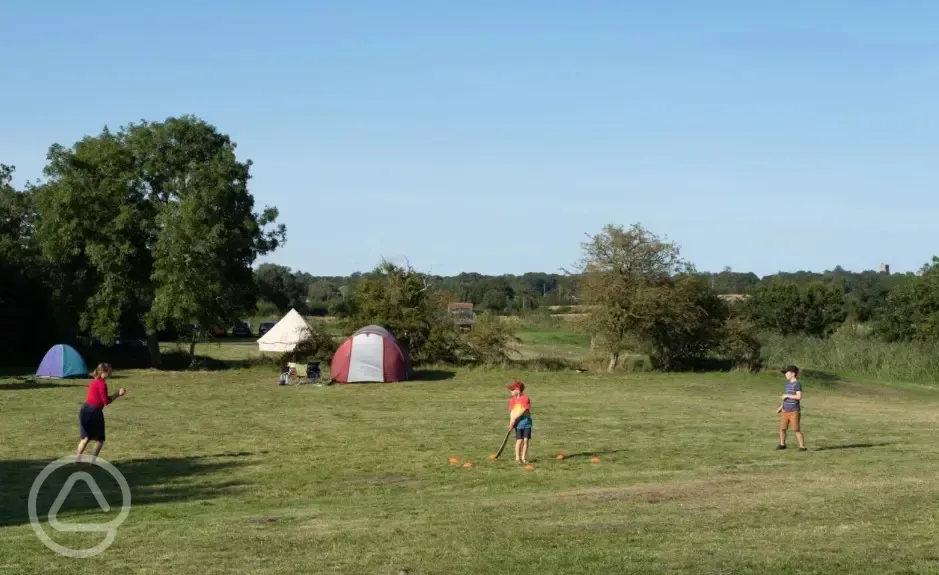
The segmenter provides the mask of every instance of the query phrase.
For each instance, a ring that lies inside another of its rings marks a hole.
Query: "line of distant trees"
[[[726,268],[719,272],[694,272],[706,281],[715,294],[774,297],[786,290],[802,293],[807,289],[814,295],[821,285],[841,294],[838,298],[845,320],[869,323],[885,305],[892,290],[911,281],[917,274],[892,274],[871,270],[852,272],[839,267],[823,272],[784,272],[760,277],[751,272],[739,272]],[[475,311],[502,314],[519,314],[541,309],[574,306],[585,303],[579,291],[580,275],[531,272],[525,274],[492,276],[476,273],[464,273],[454,276],[428,276],[435,290],[448,293],[453,301],[472,303]],[[259,310],[270,315],[281,314],[292,308],[311,316],[342,315],[349,299],[359,281],[372,272],[356,273],[349,276],[317,276],[274,263],[265,263],[254,272],[260,295]],[[771,320],[767,319],[763,324],[769,326]]]
[[[608,369],[618,366],[624,353],[639,350],[649,355],[662,370],[700,366],[714,359],[752,368],[760,364],[761,334],[828,338],[846,326],[865,324],[872,335],[891,342],[939,339],[939,260],[934,260],[917,273],[894,274],[871,270],[852,272],[839,267],[825,272],[783,272],[763,277],[726,269],[716,273],[700,272],[679,257],[679,248],[637,225],[628,229],[610,225],[585,244],[585,262],[572,274],[532,273],[496,276],[468,273],[447,277],[421,274],[423,285],[432,291],[439,306],[447,302],[471,302],[478,314],[556,313],[572,305],[579,311],[589,310],[588,317],[572,324],[589,332],[595,348],[608,355]],[[347,318],[360,316],[363,299],[360,289],[385,274],[382,269],[343,277],[318,277],[275,264],[264,264],[254,272],[261,299],[258,308],[274,315],[295,308],[309,315],[330,315]]]

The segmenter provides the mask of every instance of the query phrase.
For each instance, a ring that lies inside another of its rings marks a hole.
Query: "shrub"
[[[315,323],[310,326],[310,336],[299,343],[293,350],[282,355],[280,359],[280,364],[291,362],[303,363],[304,362],[316,361],[328,364],[331,360],[338,347],[336,340],[324,329],[319,324]]]
[[[476,363],[491,364],[505,363],[512,359],[514,345],[521,342],[514,334],[514,329],[511,323],[503,321],[495,315],[488,313],[478,314],[475,324],[466,337],[467,350]]]
[[[736,318],[731,318],[724,325],[719,352],[721,358],[730,362],[732,369],[747,369],[753,371],[760,369],[763,365],[762,350],[762,344],[754,327],[750,324]]]
[[[835,284],[816,282],[800,285],[790,281],[779,281],[757,287],[743,306],[743,315],[759,329],[772,331],[785,335],[801,334],[819,337],[826,337],[834,333],[847,317],[846,299],[842,286]]]

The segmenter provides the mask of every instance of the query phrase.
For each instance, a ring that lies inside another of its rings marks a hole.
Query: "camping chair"
[[[279,385],[287,385],[289,382],[290,367],[285,365],[280,367]]]
[[[319,383],[319,379],[321,375],[321,371],[319,366],[319,362],[307,363],[306,370],[308,382],[318,386]]]

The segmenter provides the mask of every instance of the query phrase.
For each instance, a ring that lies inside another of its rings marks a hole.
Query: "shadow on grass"
[[[566,454],[564,459],[592,457],[597,457],[603,455],[610,455],[627,451],[624,449],[617,449],[613,450],[607,450],[587,452],[582,452],[571,454]]]
[[[208,372],[251,368],[258,366],[268,366],[276,370],[277,364],[275,360],[263,358],[229,359],[219,359],[208,356],[196,354],[194,362],[186,352],[179,350],[164,351],[161,355],[161,365],[159,371],[179,372],[183,371]]]
[[[77,383],[76,380],[57,380],[53,381],[43,380],[27,377],[17,377],[18,381],[11,383],[6,383],[0,382],[0,391],[10,391],[33,390],[44,389],[67,388],[86,387],[88,383]]]
[[[800,375],[800,380],[807,381],[824,385],[829,386],[843,381],[843,378],[834,373],[824,371],[808,369],[809,370],[801,370]]]
[[[228,494],[245,484],[225,479],[239,462],[233,459],[252,454],[243,452],[193,457],[137,459],[111,462],[125,478],[131,493],[132,507],[190,501],[212,504],[210,499]],[[26,524],[30,522],[28,504],[31,489],[36,478],[51,461],[29,460],[0,460],[0,527]],[[121,508],[122,494],[120,486],[107,471],[97,466],[68,464],[50,474],[38,490],[36,510],[41,522],[46,519],[53,503],[71,474],[80,470],[90,474],[113,510]],[[77,481],[62,506],[63,513],[93,511],[100,511],[100,505],[86,482]],[[211,461],[228,457],[230,461]],[[99,522],[114,518],[110,515]]]
[[[451,370],[435,369],[420,369],[414,371],[412,374],[411,381],[443,381],[453,379],[456,377],[456,372]]]
[[[820,447],[815,449],[815,451],[842,450],[847,449],[855,449],[879,447],[890,445],[892,444],[889,442],[882,443],[866,443],[848,444]]]

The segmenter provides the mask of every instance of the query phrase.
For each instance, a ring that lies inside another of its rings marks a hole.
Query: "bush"
[[[845,330],[828,339],[799,336],[781,336],[777,334],[765,334],[761,335],[763,355],[767,364],[777,366],[794,363],[804,369],[826,371],[846,377],[859,376],[882,380],[904,381],[918,383],[934,383],[939,377],[939,344],[928,342],[885,342],[876,337],[853,330]]]
[[[762,344],[754,327],[748,323],[736,318],[732,318],[725,323],[719,350],[720,357],[730,362],[732,369],[747,369],[751,371],[759,370],[763,366],[762,349]]]
[[[282,355],[279,361],[280,365],[291,362],[299,363],[314,362],[329,364],[338,347],[338,342],[321,326],[315,323],[310,328],[310,336],[299,343],[293,350]]]
[[[813,282],[803,285],[788,281],[779,281],[757,287],[743,306],[743,315],[759,329],[771,331],[786,335],[799,334],[826,337],[834,333],[847,317],[847,309],[844,291],[841,285],[819,282]]]
[[[637,335],[656,369],[665,371],[682,370],[696,367],[703,361],[711,358],[720,347],[723,334],[722,330],[729,315],[728,307],[698,275],[683,275],[661,286],[646,288],[632,306],[638,320]]]
[[[467,350],[476,363],[489,364],[505,363],[511,360],[514,345],[521,342],[514,334],[514,329],[511,323],[503,321],[491,313],[484,313],[477,316],[475,324],[466,337]]]

